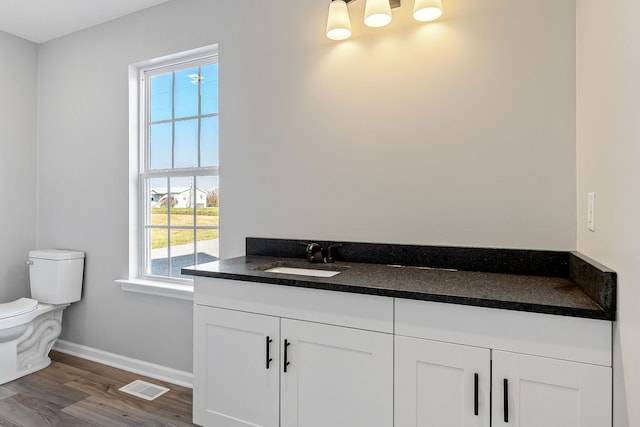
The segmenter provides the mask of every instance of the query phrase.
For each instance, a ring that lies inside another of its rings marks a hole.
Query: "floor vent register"
[[[121,391],[141,398],[150,401],[155,399],[171,389],[153,384],[140,380],[136,380],[131,383],[120,388],[119,391]]]

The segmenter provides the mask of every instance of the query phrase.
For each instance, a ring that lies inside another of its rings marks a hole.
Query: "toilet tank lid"
[[[84,252],[79,251],[75,251],[54,249],[43,249],[39,250],[33,250],[29,252],[29,257],[31,258],[53,260],[64,260],[79,259],[84,258],[85,255]]]

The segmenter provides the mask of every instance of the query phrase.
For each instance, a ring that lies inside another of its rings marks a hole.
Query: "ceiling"
[[[0,0],[0,30],[31,41],[36,43],[40,43],[96,25],[144,9],[169,1],[170,0]]]

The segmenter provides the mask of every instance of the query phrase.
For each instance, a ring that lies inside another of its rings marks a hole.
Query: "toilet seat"
[[[4,303],[0,303],[0,319],[3,319],[19,315],[33,311],[37,308],[38,302],[35,300],[27,298],[21,298],[12,302]]]

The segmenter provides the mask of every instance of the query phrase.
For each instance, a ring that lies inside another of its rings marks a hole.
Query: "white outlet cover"
[[[587,194],[588,198],[587,203],[587,227],[589,231],[595,232],[595,192],[591,192]]]

